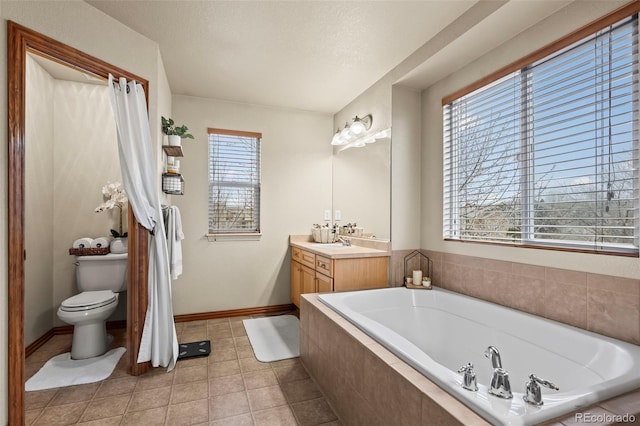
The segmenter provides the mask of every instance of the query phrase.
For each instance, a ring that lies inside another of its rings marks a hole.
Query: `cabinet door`
[[[292,303],[299,307],[300,305],[301,283],[301,270],[302,266],[299,262],[291,261],[291,299]]]
[[[334,292],[376,288],[383,288],[388,286],[389,257],[368,257],[366,258],[357,258],[335,259],[333,264]]]
[[[301,293],[314,293],[317,291],[316,288],[315,271],[308,267],[301,265]]]
[[[317,288],[317,292],[320,293],[332,292],[333,290],[333,279],[325,275],[318,272],[316,272]]]

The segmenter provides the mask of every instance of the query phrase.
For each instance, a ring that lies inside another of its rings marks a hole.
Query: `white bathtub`
[[[319,295],[320,300],[487,420],[493,424],[520,425],[533,425],[562,415],[640,387],[640,347],[593,333],[490,303],[443,290],[411,290],[401,287],[384,289]],[[487,394],[492,371],[489,360],[482,355],[490,344],[500,351],[503,368],[509,372],[513,398],[506,400]],[[557,384],[559,391],[542,388],[544,404],[539,408],[523,402],[526,381],[531,373]],[[479,390],[472,392],[461,388],[462,376],[456,372],[459,367],[469,362],[475,366]]]

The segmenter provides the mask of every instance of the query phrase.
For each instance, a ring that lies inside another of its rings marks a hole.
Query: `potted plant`
[[[119,226],[117,231],[113,229],[109,230],[114,238],[110,245],[110,251],[114,253],[126,253],[128,249],[127,238],[127,232],[123,232],[123,210],[127,203],[128,199],[124,189],[119,181],[114,183],[109,183],[102,188],[102,193],[104,202],[95,208],[95,212],[97,213],[115,208],[119,208]]]
[[[176,126],[173,119],[169,118],[161,117],[162,123],[162,132],[168,136],[168,141],[169,145],[174,146],[181,146],[181,139],[186,138],[194,139],[193,135],[187,133],[188,129],[187,125]]]

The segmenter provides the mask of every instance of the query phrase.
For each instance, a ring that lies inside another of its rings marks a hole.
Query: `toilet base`
[[[107,335],[105,320],[92,323],[78,324],[74,325],[71,355],[71,359],[78,360],[100,356],[106,353],[114,337]]]

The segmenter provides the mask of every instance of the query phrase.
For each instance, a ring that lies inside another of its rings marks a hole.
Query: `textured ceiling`
[[[88,0],[90,4],[159,44],[172,93],[177,94],[284,107],[329,113],[336,113],[474,4],[476,0],[386,1],[117,1]]]

